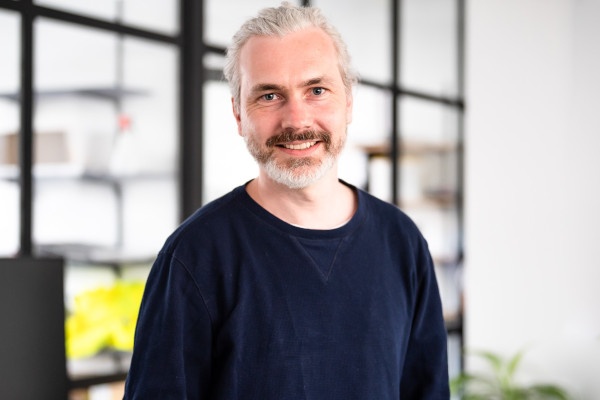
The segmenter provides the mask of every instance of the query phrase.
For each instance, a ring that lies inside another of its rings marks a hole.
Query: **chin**
[[[321,180],[332,168],[335,161],[334,157],[328,157],[318,166],[304,166],[297,168],[287,168],[276,165],[275,162],[269,161],[263,165],[268,176],[274,181],[292,190],[303,189],[311,186]]]

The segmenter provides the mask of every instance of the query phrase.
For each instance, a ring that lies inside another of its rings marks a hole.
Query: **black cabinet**
[[[38,400],[63,400],[67,398],[68,382],[66,370],[64,324],[63,260],[57,259],[13,258],[15,259],[0,259],[0,399]]]

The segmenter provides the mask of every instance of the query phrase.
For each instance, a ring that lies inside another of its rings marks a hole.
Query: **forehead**
[[[240,59],[240,73],[243,87],[249,84],[263,83],[292,84],[294,80],[303,81],[318,76],[325,76],[332,80],[341,82],[341,75],[339,70],[338,55],[332,40],[324,31],[318,28],[309,28],[296,32],[290,33],[280,37],[255,36],[249,39],[241,50]]]

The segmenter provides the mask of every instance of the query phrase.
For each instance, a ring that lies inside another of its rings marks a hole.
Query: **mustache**
[[[324,131],[319,131],[313,130],[297,131],[293,129],[286,129],[280,133],[267,139],[266,144],[269,147],[273,147],[280,143],[284,143],[296,141],[321,141],[325,144],[328,149],[332,141],[330,132]]]

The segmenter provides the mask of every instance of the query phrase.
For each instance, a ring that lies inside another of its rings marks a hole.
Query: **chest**
[[[407,336],[412,319],[414,284],[411,277],[410,259],[363,241],[350,238],[334,239],[301,239],[294,237],[267,237],[238,247],[230,260],[221,261],[224,271],[216,283],[222,287],[216,293],[214,313],[220,337],[238,336],[244,340],[251,338],[268,347],[279,346],[288,350],[298,346],[298,351],[307,352],[307,346],[315,346],[315,351],[333,341],[345,345],[357,342],[366,343],[376,347],[397,346],[398,339]]]

